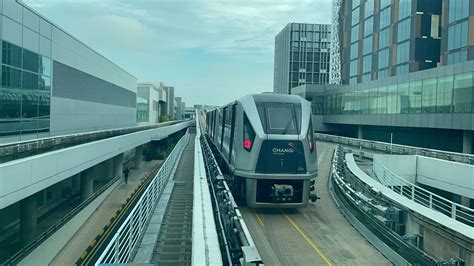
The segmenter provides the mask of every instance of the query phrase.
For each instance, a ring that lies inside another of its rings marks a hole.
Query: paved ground
[[[294,210],[278,209],[274,210],[241,208],[245,220],[265,264],[270,265],[390,265],[389,261],[384,257],[352,227],[337,209],[330,196],[327,187],[328,178],[334,145],[318,143],[318,155],[324,154],[319,167],[319,173],[316,185],[317,194],[321,199],[305,208]]]
[[[128,184],[125,184],[123,180],[117,182],[121,182],[99,206],[89,218],[74,235],[72,239],[61,250],[56,256],[51,263],[51,265],[73,265],[97,235],[107,223],[117,209],[119,209],[126,199],[134,190],[139,184],[139,182],[147,172],[151,170],[159,161],[151,161],[149,162],[143,162],[141,169],[130,169]]]

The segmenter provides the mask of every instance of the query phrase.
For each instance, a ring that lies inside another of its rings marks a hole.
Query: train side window
[[[244,112],[244,124],[243,131],[244,129],[243,135],[244,133],[244,139],[243,143],[244,149],[250,152],[252,148],[254,140],[256,135],[248,119],[246,114]]]

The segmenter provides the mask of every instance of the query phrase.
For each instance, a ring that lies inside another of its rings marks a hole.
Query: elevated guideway
[[[422,188],[389,171],[378,159],[379,155],[373,155],[374,163],[372,170],[366,168],[366,163],[361,164],[367,169],[363,170],[358,165],[361,159],[360,154],[356,160],[350,149],[338,146],[334,156],[331,172],[331,182],[334,198],[349,221],[372,243],[387,257],[396,264],[417,263],[424,265],[438,265],[442,264],[459,265],[470,265],[473,261],[474,233],[472,222],[474,213],[472,209],[452,202]],[[428,152],[410,146],[410,152],[415,154],[422,153],[436,157],[448,155],[450,159],[463,160],[471,157],[458,154],[451,155],[446,152]],[[391,145],[384,143],[378,143],[379,148]],[[371,175],[367,174],[367,170],[372,171]],[[332,140],[337,142],[337,136]],[[347,140],[342,140],[345,145]]]
[[[155,126],[140,128],[134,128],[78,134],[14,144],[0,146],[1,154],[5,154],[4,159],[18,152],[22,158],[13,160],[8,160],[0,164],[0,209],[26,198],[65,179],[80,173],[98,164],[122,154],[126,151],[136,148],[154,139],[164,138],[193,124],[192,120],[159,127]]]

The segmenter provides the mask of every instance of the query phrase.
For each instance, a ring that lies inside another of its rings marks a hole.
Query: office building
[[[136,101],[137,81],[135,77],[46,19],[20,1],[0,1],[1,7],[1,41],[2,51],[1,60],[2,64],[0,96],[0,143],[95,130],[132,126],[136,125]]]
[[[138,125],[146,125],[159,123],[160,117],[167,114],[167,96],[166,91],[162,88],[151,82],[138,83],[137,94],[137,119]]]
[[[340,63],[340,68],[332,65],[331,70],[340,69],[340,80],[334,84],[318,85],[303,85],[293,88],[292,93],[311,100],[316,131],[332,133],[349,136],[416,146],[460,152],[474,153],[474,64],[470,25],[469,20],[473,15],[474,0],[356,0],[350,1],[334,0],[336,19],[333,19],[333,29],[338,29],[332,39],[340,40],[333,47],[339,47],[340,57],[332,63]],[[338,49],[332,49],[333,54]]]
[[[440,63],[441,31],[441,22],[442,0],[364,0],[342,1],[338,0],[340,4],[339,14],[334,14],[339,16],[339,45],[341,60],[341,80],[343,84],[355,84],[410,73],[435,67]]]
[[[160,89],[162,89],[165,93],[166,91],[167,112],[167,115],[170,115],[174,120],[175,112],[175,98],[174,87],[168,86],[167,86],[162,82],[160,82]]]
[[[330,25],[320,24],[288,23],[275,38],[274,71],[274,92],[282,94],[291,94],[291,88],[305,84],[323,84],[328,83],[329,79],[330,45]]]

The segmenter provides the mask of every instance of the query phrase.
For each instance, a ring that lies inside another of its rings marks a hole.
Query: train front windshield
[[[301,132],[301,119],[302,115],[301,108],[301,104],[287,103],[281,103],[261,102],[257,103],[257,107],[260,119],[265,133],[268,134],[273,134],[296,135]]]

